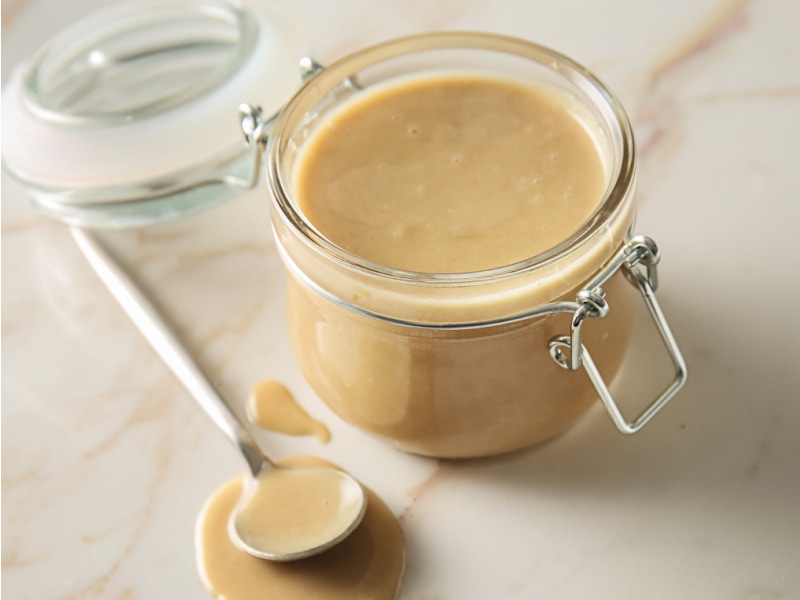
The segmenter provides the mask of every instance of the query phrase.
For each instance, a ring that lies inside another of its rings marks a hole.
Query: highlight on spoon
[[[266,466],[256,478],[250,478],[229,522],[229,534],[234,544],[240,549],[260,558],[276,561],[294,560],[318,554],[340,542],[353,532],[360,523],[366,510],[366,494],[359,483],[343,472],[327,468],[286,469]]]

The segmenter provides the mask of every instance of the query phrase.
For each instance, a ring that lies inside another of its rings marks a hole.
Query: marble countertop
[[[663,252],[659,297],[689,365],[690,379],[681,394],[637,436],[621,436],[599,405],[569,432],[540,447],[496,458],[462,462],[432,460],[395,452],[337,419],[305,384],[289,349],[283,315],[283,272],[268,229],[267,192],[263,187],[210,212],[161,226],[105,234],[105,239],[169,317],[198,360],[229,398],[243,398],[256,381],[274,377],[288,384],[302,404],[333,431],[330,445],[258,431],[257,438],[274,455],[314,453],[343,465],[379,494],[400,519],[407,538],[408,565],[400,597],[404,600],[466,600],[490,598],[767,600],[800,598],[800,326],[796,306],[800,291],[800,168],[800,35],[800,4],[787,0],[709,0],[654,3],[614,0],[607,2],[448,1],[282,0],[309,28],[315,57],[324,64],[364,45],[401,34],[439,29],[477,29],[517,35],[554,47],[591,68],[620,96],[633,122],[640,150],[638,231],[656,238]],[[16,181],[2,175],[2,590],[8,600],[206,598],[195,568],[193,532],[197,512],[212,490],[242,470],[239,458],[141,338],[78,252],[66,227],[36,214]],[[68,21],[108,1],[2,0],[2,76]],[[646,359],[622,373],[621,394],[647,390]]]

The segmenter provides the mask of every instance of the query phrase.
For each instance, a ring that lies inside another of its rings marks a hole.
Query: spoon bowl
[[[232,540],[237,547],[257,557],[275,561],[291,561],[318,554],[340,542],[355,529],[363,518],[367,503],[365,491],[357,481],[342,471],[318,467],[291,469],[279,467],[266,457],[230,406],[209,381],[150,301],[127,274],[111,257],[96,238],[84,229],[72,226],[72,235],[81,251],[100,278],[152,347],[210,418],[239,450],[247,463],[252,477],[248,479],[242,498],[232,513],[229,529]]]
[[[260,558],[276,561],[294,560],[323,552],[346,538],[360,524],[366,510],[365,494],[359,483],[341,471],[330,468],[312,468],[292,469],[267,466],[255,477],[247,481],[242,495],[229,519],[229,534],[234,544],[242,550]]]

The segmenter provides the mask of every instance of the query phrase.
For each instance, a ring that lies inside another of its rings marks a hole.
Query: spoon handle
[[[79,248],[96,273],[151,346],[212,420],[239,449],[246,460],[253,475],[257,475],[265,465],[270,463],[257,444],[230,407],[200,369],[154,306],[128,275],[113,259],[95,236],[80,227],[71,227],[72,234]]]

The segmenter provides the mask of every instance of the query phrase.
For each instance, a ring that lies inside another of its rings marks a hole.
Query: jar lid
[[[154,2],[123,5],[94,14],[64,30],[17,69],[3,90],[2,139],[4,167],[24,184],[38,208],[50,216],[72,224],[97,227],[123,227],[153,222],[196,210],[253,185],[255,165],[243,139],[236,107],[246,102],[261,106],[265,114],[276,113],[301,84],[300,60],[307,56],[308,43],[304,28],[289,14],[271,5],[246,6],[235,1],[203,0],[191,2]]]

